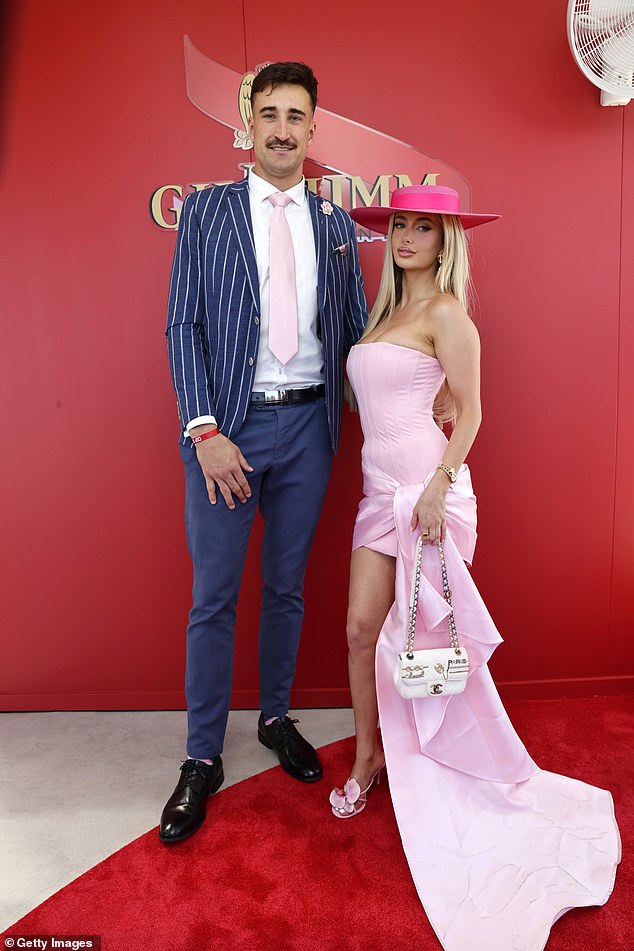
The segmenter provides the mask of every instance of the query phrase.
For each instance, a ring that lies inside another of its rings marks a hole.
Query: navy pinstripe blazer
[[[249,202],[248,179],[236,183],[208,188],[188,196],[183,204],[171,276],[167,328],[168,352],[181,424],[202,415],[214,415],[225,436],[236,437],[246,415],[256,367],[260,324],[259,286]],[[319,330],[323,346],[327,409],[333,451],[337,448],[341,422],[344,356],[361,335],[368,315],[358,257],[354,224],[347,213],[334,204],[329,215],[322,210],[323,199],[307,191],[315,242],[318,280]],[[337,250],[346,245],[346,254]]]

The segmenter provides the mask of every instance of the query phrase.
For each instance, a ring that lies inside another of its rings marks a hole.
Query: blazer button
[[[254,316],[254,323],[257,325],[259,325],[260,321],[259,322],[259,318],[256,314],[256,316]]]
[[[254,358],[250,356],[248,362],[249,366],[253,366],[254,362]]]

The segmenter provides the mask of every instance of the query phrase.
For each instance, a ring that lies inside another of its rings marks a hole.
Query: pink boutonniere
[[[330,202],[323,200],[320,207],[321,212],[326,215],[331,215],[333,211],[333,208]]]

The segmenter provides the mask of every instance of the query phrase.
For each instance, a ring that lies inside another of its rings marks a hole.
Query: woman
[[[349,666],[356,732],[356,754],[348,781],[330,794],[333,815],[352,819],[364,809],[370,789],[387,759],[392,797],[403,844],[418,892],[437,935],[446,951],[542,950],[552,923],[570,907],[605,903],[612,889],[621,847],[609,792],[540,770],[530,758],[507,717],[485,665],[501,639],[468,573],[476,538],[476,509],[465,459],[480,425],[479,336],[468,314],[469,267],[465,230],[500,216],[460,213],[458,193],[440,186],[412,186],[394,191],[388,207],[355,209],[351,215],[359,223],[389,236],[380,287],[365,334],[349,355],[348,372],[358,403],[365,439],[362,456],[364,492],[354,531],[348,622]],[[416,648],[448,646],[448,603],[443,599],[438,543],[442,539],[459,640],[468,650],[470,674],[463,694],[405,701],[392,684],[396,655],[404,646],[417,536],[424,544]],[[454,422],[449,441],[438,424]],[[384,753],[377,738],[377,717],[381,724]]]

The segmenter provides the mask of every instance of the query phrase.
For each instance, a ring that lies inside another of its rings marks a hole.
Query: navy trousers
[[[235,441],[254,471],[246,474],[253,495],[230,511],[218,491],[216,505],[211,505],[194,447],[181,444],[186,480],[185,522],[188,546],[194,569],[192,606],[187,630],[186,693],[188,713],[187,755],[197,758],[212,758],[222,752],[230,701],[233,663],[234,629],[238,596],[250,532],[257,505],[265,522],[261,557],[263,585],[259,638],[260,706],[265,718],[283,715],[288,711],[303,617],[303,583],[307,561],[329,479],[332,457],[325,398],[310,403],[276,406],[251,406]]]

